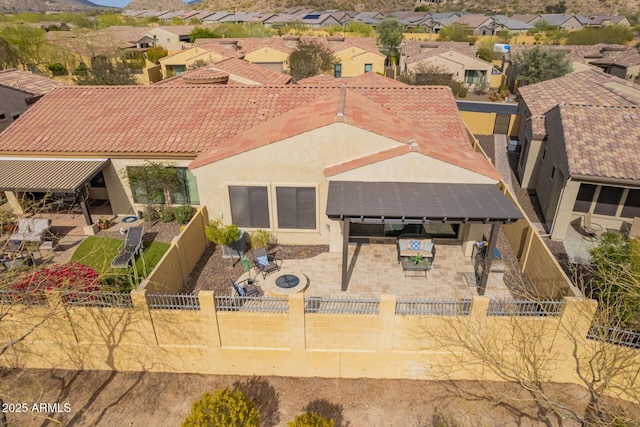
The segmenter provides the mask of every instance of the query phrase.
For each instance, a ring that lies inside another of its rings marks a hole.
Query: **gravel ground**
[[[174,222],[166,223],[158,221],[153,223],[144,223],[144,232],[143,241],[156,241],[170,243],[174,237],[180,234],[180,225]],[[125,236],[116,231],[104,230],[97,233],[98,236],[102,237],[115,238],[124,240]]]
[[[233,293],[233,289],[230,285],[230,280],[235,280],[245,273],[242,263],[238,262],[233,267],[230,259],[222,259],[222,248],[218,245],[210,244],[202,256],[180,292],[187,293],[196,294],[201,290],[212,290],[221,295],[228,295]],[[275,253],[277,258],[282,259],[301,259],[313,257],[321,253],[330,251],[328,245],[308,245],[304,246],[288,245],[277,245],[269,251]]]

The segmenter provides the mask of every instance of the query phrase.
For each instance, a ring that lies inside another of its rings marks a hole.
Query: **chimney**
[[[238,41],[232,40],[226,40],[224,39],[219,41],[219,44],[223,47],[229,50],[236,51],[236,53],[239,49],[238,45]]]
[[[343,37],[332,36],[327,38],[327,43],[328,41],[329,46],[333,46],[341,43],[345,41],[345,38]]]

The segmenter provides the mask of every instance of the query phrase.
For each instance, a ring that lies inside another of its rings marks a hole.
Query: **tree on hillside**
[[[513,62],[517,75],[517,79],[528,84],[532,84],[548,80],[566,75],[572,71],[572,64],[570,59],[565,52],[552,49],[544,49],[537,46],[526,50],[514,56]]]
[[[404,25],[396,17],[387,17],[378,25],[377,30],[378,42],[381,47],[383,52],[387,55],[387,58],[396,57],[399,55],[399,47],[403,40]]]
[[[323,73],[327,73],[331,71],[333,67],[338,61],[333,54],[333,52],[329,47],[324,45],[317,41],[313,40],[307,41],[301,40],[298,45],[291,53],[288,60],[291,75],[294,82]]]
[[[91,59],[91,66],[87,72],[76,76],[76,84],[81,85],[136,85],[134,77],[130,74],[126,63],[118,59],[112,59],[105,56],[96,56]]]
[[[567,44],[576,45],[592,45],[600,43],[607,44],[625,44],[633,39],[633,34],[630,28],[619,25],[611,25],[598,28],[587,28],[577,31],[571,32],[566,35],[567,39]]]
[[[202,27],[195,27],[190,34],[190,42],[193,44],[196,39],[209,38],[220,38],[223,37],[212,30],[208,28]]]
[[[474,43],[476,38],[473,34],[473,30],[468,26],[464,24],[455,23],[441,29],[439,33],[440,40],[447,41],[452,41]]]

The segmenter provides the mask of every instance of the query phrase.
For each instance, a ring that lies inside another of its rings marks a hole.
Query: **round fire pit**
[[[308,285],[308,278],[300,272],[287,270],[282,270],[271,274],[265,279],[264,286],[269,293],[275,296],[289,295],[303,291]]]

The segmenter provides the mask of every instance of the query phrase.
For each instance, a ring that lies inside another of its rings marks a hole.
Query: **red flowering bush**
[[[47,299],[44,293],[45,289],[57,289],[67,291],[90,292],[99,291],[99,284],[100,282],[98,273],[90,267],[76,263],[67,263],[65,264],[58,264],[23,274],[14,282],[10,286],[10,295],[24,303],[34,303],[43,302]],[[70,293],[66,298],[75,299],[79,296]]]

